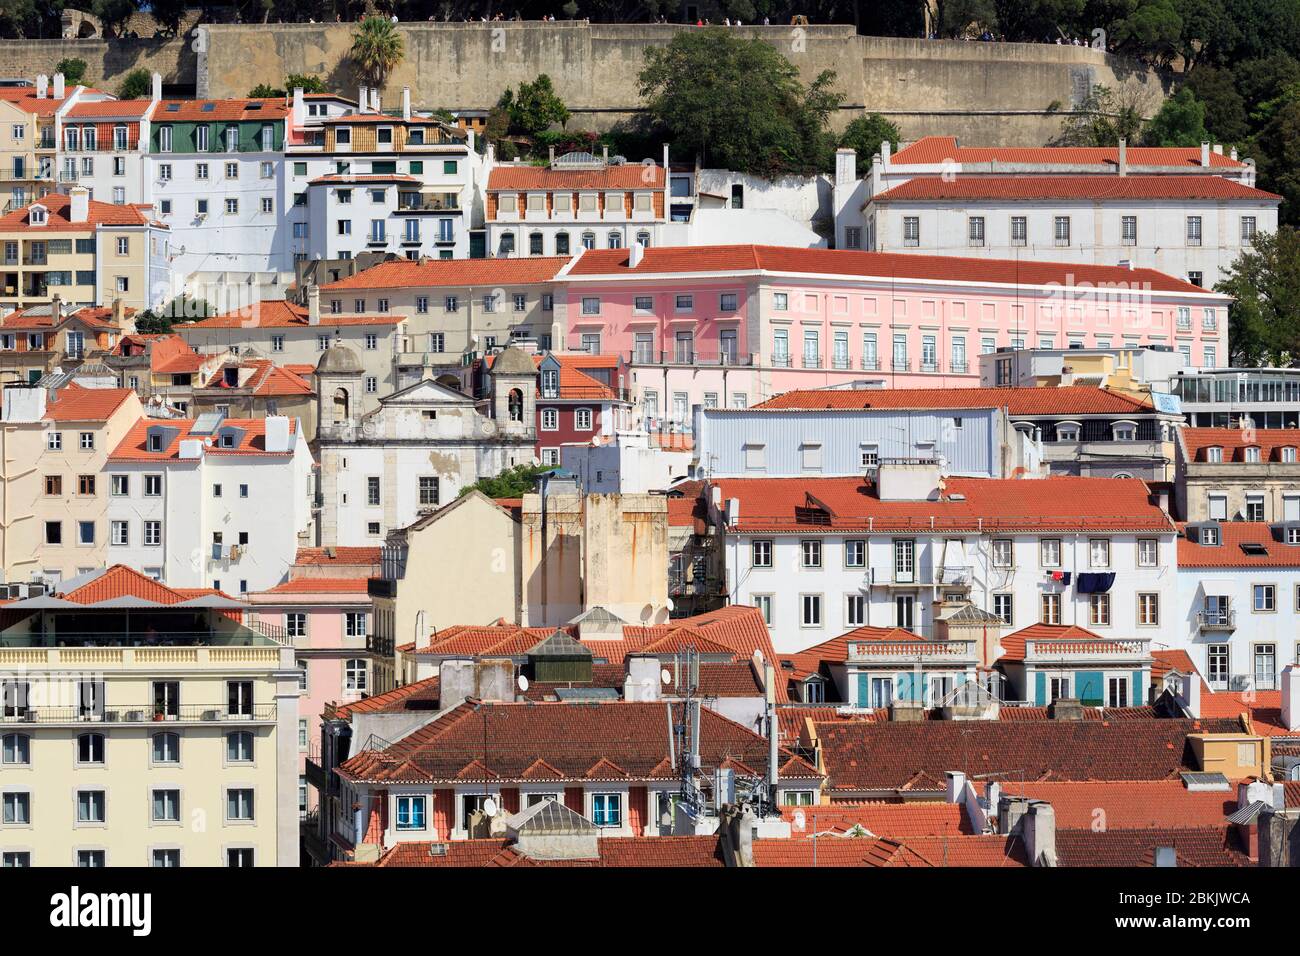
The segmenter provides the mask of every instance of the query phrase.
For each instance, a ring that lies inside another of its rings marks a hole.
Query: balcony
[[[810,369],[819,369],[823,367],[823,361],[821,355],[812,355],[806,354],[802,356],[801,364],[803,368]]]
[[[1026,641],[1025,662],[1093,662],[1118,661],[1138,663],[1150,658],[1148,639],[1119,639],[1113,640],[1099,639],[1095,640],[1062,640]]]
[[[1197,613],[1197,623],[1198,631],[1202,633],[1229,633],[1236,630],[1235,609],[1226,609],[1214,611],[1201,611]]]
[[[846,370],[851,368],[851,362],[847,356],[834,356],[832,359],[832,368],[836,370]]]
[[[967,374],[969,371],[969,363],[963,360],[959,361],[954,360],[950,364],[950,373],[955,374]]]
[[[891,363],[891,370],[897,372],[909,372],[911,369],[911,365],[910,360],[904,359],[894,359]]]
[[[435,194],[412,194],[404,193],[399,195],[397,210],[401,212],[460,212],[459,196],[455,193]]]
[[[937,361],[923,361],[920,366],[920,371],[924,373],[936,373],[940,370]]]
[[[259,723],[274,722],[277,717],[277,705],[273,703],[253,705],[240,713],[231,713],[225,706],[197,704],[172,707],[166,713],[159,711],[152,704],[136,703],[112,706],[101,709],[76,706],[6,706],[0,720],[0,724],[95,724],[118,725],[148,723],[181,724],[200,723]]]
[[[873,371],[880,371],[880,362],[878,357],[871,356],[873,357],[863,357],[860,364],[862,370]]]
[[[848,642],[847,663],[899,663],[931,660],[942,661],[962,661],[975,659],[974,642],[965,640],[939,641],[919,638],[914,641],[872,641]]]
[[[790,354],[779,353],[772,356],[771,363],[772,367],[777,368],[790,368],[792,364]]]
[[[715,352],[705,352],[697,349],[685,350],[657,350],[647,347],[639,347],[631,351],[620,353],[629,364],[642,365],[682,365],[700,367],[749,367],[754,365],[754,356],[729,349],[725,349]]]

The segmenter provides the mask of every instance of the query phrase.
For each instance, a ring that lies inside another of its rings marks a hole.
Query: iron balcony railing
[[[1216,611],[1202,611],[1197,613],[1197,619],[1198,629],[1202,631],[1228,631],[1235,630],[1236,626],[1235,620],[1236,614],[1234,608]]]
[[[0,715],[0,723],[73,724],[199,723],[264,722],[276,720],[277,704],[254,704],[235,713],[221,705],[175,705],[160,709],[151,704],[136,703],[92,708],[74,705],[70,706],[6,705]]]
[[[755,364],[753,355],[724,349],[716,352],[694,349],[687,351],[680,351],[676,349],[660,350],[643,347],[619,354],[630,364],[652,365],[712,366],[717,367],[740,366],[749,367]]]

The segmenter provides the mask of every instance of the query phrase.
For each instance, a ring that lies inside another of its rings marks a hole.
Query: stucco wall
[[[1060,117],[1047,111],[1052,103],[1065,110],[1094,83],[1144,82],[1159,105],[1159,81],[1121,58],[1087,48],[1038,44],[1013,44],[858,37],[851,26],[743,27],[736,34],[763,36],[796,64],[806,82],[825,69],[835,69],[845,100],[840,125],[865,108],[882,112],[898,122],[906,139],[943,132],[982,145],[1026,145],[1046,142],[1060,130]],[[401,86],[410,85],[418,105],[448,108],[483,107],[495,102],[503,90],[548,72],[580,127],[605,128],[639,107],[637,79],[646,46],[664,44],[683,26],[662,24],[531,23],[413,23],[401,25],[408,53],[388,81],[387,96],[394,105]],[[49,71],[62,56],[78,56],[89,62],[88,82],[115,85],[123,73],[138,66],[161,71],[166,83],[194,83],[202,96],[241,96],[260,81],[278,86],[289,72],[320,74],[332,88],[352,93],[359,83],[346,58],[353,26],[349,24],[211,24],[186,38],[167,40],[0,41],[0,75],[29,75]]]

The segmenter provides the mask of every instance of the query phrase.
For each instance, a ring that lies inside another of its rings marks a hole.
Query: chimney
[[[292,448],[289,418],[281,415],[268,415],[265,419],[265,452],[270,453],[288,453]]]
[[[152,93],[151,97],[154,102],[160,101],[162,97],[162,78],[160,72],[153,72],[151,79],[151,89]]]
[[[320,293],[319,286],[314,283],[309,286],[307,291],[308,313],[308,325],[320,325]]]
[[[112,303],[112,317],[113,323],[121,332],[126,332],[126,320],[124,302],[120,297],[115,297]]]
[[[475,695],[474,660],[467,659],[447,659],[442,661],[439,668],[439,707],[444,710],[454,707]]]
[[[60,293],[54,293],[51,300],[51,315],[53,320],[57,322],[62,315],[63,301]]]
[[[1281,722],[1290,731],[1300,730],[1300,666],[1291,664],[1284,667],[1281,676]]]
[[[555,147],[553,144],[549,146],[549,151],[548,166],[554,166],[555,160]]]
[[[364,85],[360,85],[357,99],[358,101],[358,113],[366,113],[368,109],[368,87]]]
[[[402,111],[402,118],[408,122],[411,118],[411,92],[409,86],[404,86],[402,89],[401,99]]]
[[[1055,867],[1057,863],[1055,841],[1055,819],[1054,810],[1050,803],[1039,801],[1032,801],[1022,822],[1023,828],[1022,834],[1031,866]]]
[[[53,91],[52,95],[54,99],[62,99],[65,95],[65,78],[63,72],[55,72],[53,79]]]
[[[629,246],[628,268],[633,269],[638,267],[644,258],[645,249],[641,242],[634,240]]]
[[[1222,144],[1214,144],[1213,148],[1213,152],[1218,155],[1222,156],[1224,151]]]
[[[608,145],[602,147],[602,152],[603,164],[608,165],[609,155]]]
[[[1201,142],[1201,160],[1200,165],[1207,168],[1210,164],[1210,144],[1207,142]]]
[[[945,802],[950,804],[962,802],[966,783],[966,775],[959,771],[946,771]]]
[[[1081,702],[1077,699],[1063,698],[1058,698],[1050,705],[1049,710],[1052,719],[1058,721],[1081,721],[1083,717],[1083,710]]]
[[[630,702],[653,702],[661,699],[661,666],[658,658],[650,655],[629,655],[626,660],[627,668],[624,684],[624,700]]]
[[[1126,139],[1120,138],[1118,144],[1118,172],[1120,176],[1127,176],[1127,146]]]
[[[292,110],[292,122],[295,127],[300,127],[305,124],[306,116],[306,112],[304,98],[304,91],[302,87],[296,87],[293,91]]]
[[[835,157],[835,186],[850,186],[856,181],[856,150],[847,147],[837,149]]]
[[[48,75],[41,74],[36,77],[36,94],[38,99],[43,99],[47,97],[49,82]]]
[[[1238,152],[1235,146],[1231,148],[1229,155],[1233,161],[1238,161]]]
[[[665,170],[665,178],[667,179],[670,161],[670,155],[669,146],[666,142],[663,147],[663,166]]]
[[[381,91],[379,87],[371,87],[371,102],[372,112],[378,113],[382,112]]]
[[[68,213],[70,221],[78,223],[87,222],[89,211],[89,192],[85,187],[77,186],[70,189],[70,204]]]
[[[1193,718],[1201,718],[1201,679],[1198,674],[1194,673],[1188,675],[1183,675],[1181,681],[1182,686],[1180,697],[1185,710]]]
[[[890,165],[892,148],[891,143],[887,140],[882,140],[880,152],[883,167],[888,169]]]

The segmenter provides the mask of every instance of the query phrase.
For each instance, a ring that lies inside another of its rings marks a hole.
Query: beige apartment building
[[[1300,522],[1300,429],[1208,428],[1188,428],[1182,430],[1176,489],[1178,514],[1189,523],[1238,520],[1273,523]]]
[[[102,473],[107,457],[144,412],[137,394],[128,389],[91,389],[71,384],[49,394],[44,388],[6,388],[0,423],[0,560],[6,582],[20,582],[40,579],[52,583],[105,566],[109,532],[107,517],[108,499],[112,493],[108,476]]]
[[[0,775],[0,851],[4,866],[298,866],[297,675],[293,649],[236,622],[228,615],[244,606],[218,592],[176,591],[120,564],[53,596],[65,603],[53,609],[47,595],[10,603],[11,616],[29,615],[0,632],[4,774]]]
[[[84,187],[73,187],[68,195],[52,193],[0,217],[0,312],[51,302],[57,294],[63,301],[78,306],[93,306],[120,299],[126,308],[143,309],[156,307],[172,296],[168,226],[153,220],[147,206],[119,205],[92,200]]]

